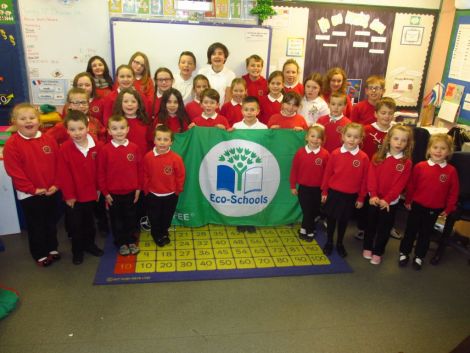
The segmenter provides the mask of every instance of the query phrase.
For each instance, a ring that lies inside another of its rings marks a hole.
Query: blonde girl
[[[427,149],[428,160],[420,162],[414,166],[406,194],[405,207],[410,211],[407,222],[405,233],[400,245],[399,266],[403,267],[407,265],[416,238],[416,244],[414,252],[413,267],[417,270],[421,269],[430,244],[430,238],[433,228],[438,216],[446,216],[455,210],[459,192],[459,181],[456,168],[446,162],[453,152],[453,140],[449,135],[442,133],[431,135]]]
[[[35,107],[28,103],[21,103],[14,107],[11,114],[11,122],[16,127],[17,133],[13,134],[6,142],[3,153],[4,157],[4,165],[7,173],[12,179],[14,187],[26,221],[30,252],[37,265],[43,267],[49,266],[55,260],[59,260],[56,220],[57,206],[57,176],[58,146],[52,137],[39,133],[39,114]]]
[[[323,248],[324,255],[331,255],[333,248],[333,241],[336,225],[338,229],[337,236],[336,249],[339,256],[343,257],[348,256],[343,244],[343,240],[347,225],[349,220],[353,214],[354,208],[362,208],[367,189],[367,172],[369,164],[369,160],[366,154],[358,148],[364,136],[364,130],[361,124],[353,123],[348,123],[344,128],[342,132],[343,145],[332,152],[327,166],[325,172],[322,184],[322,202],[325,203],[325,212],[327,216],[327,241]]]
[[[300,206],[302,210],[303,217],[299,234],[300,239],[311,242],[316,235],[315,222],[315,218],[320,215],[321,197],[321,187],[323,176],[329,157],[328,151],[322,147],[325,137],[325,129],[320,125],[311,125],[305,135],[306,146],[299,148],[293,159],[290,177],[290,181],[291,193],[298,196]]]
[[[369,202],[367,224],[365,231],[363,249],[363,257],[375,265],[380,265],[394,222],[396,209],[402,192],[408,183],[412,167],[413,134],[410,128],[402,125],[394,125],[385,137],[381,147],[373,157],[369,168],[368,175],[367,187],[370,197]]]

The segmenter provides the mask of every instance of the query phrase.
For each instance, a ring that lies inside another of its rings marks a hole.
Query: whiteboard
[[[34,104],[41,104],[46,103],[60,105],[64,103],[66,92],[69,88],[70,82],[76,74],[85,71],[88,60],[91,56],[100,55],[110,64],[110,34],[108,22],[108,0],[40,0],[18,0],[27,70],[30,95]]]
[[[246,73],[245,59],[255,53],[263,58],[266,74],[269,67],[269,57],[271,42],[271,28],[258,26],[209,24],[136,20],[117,18],[111,18],[111,33],[113,69],[122,64],[128,64],[129,59],[134,52],[139,51],[144,52],[149,58],[152,77],[158,67],[168,67],[174,75],[180,72],[177,68],[179,56],[182,51],[192,51],[196,57],[197,63],[196,72],[207,64],[207,49],[213,42],[220,42],[228,47],[229,55],[226,66],[240,76]]]

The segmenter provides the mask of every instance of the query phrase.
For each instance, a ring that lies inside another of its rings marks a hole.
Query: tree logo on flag
[[[217,190],[228,190],[234,193],[235,191],[235,178],[236,180],[236,191],[246,194],[253,191],[262,191],[262,182],[263,168],[255,165],[261,165],[262,160],[256,153],[247,148],[238,147],[226,150],[223,154],[219,156],[218,160],[229,164],[230,165],[220,164],[217,167]],[[253,189],[250,185],[246,183],[247,179],[249,179],[251,175],[258,176],[259,187]],[[244,186],[243,183],[244,179],[246,184]]]
[[[278,162],[272,153],[266,148],[260,144],[250,141],[238,139],[220,142],[210,149],[203,159],[199,171],[199,181],[202,193],[211,205],[220,213],[226,216],[240,217],[253,215],[260,212],[269,205],[276,194],[280,183],[280,171]]]

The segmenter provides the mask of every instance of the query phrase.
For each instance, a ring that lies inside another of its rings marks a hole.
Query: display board
[[[27,93],[23,54],[20,24],[19,26],[17,7],[9,0],[0,0],[0,90],[0,125],[8,125],[9,117],[11,110],[15,104],[27,101],[28,97]]]
[[[180,22],[150,21],[135,19],[111,18],[112,58],[113,68],[122,64],[127,64],[132,54],[137,51],[142,51],[149,57],[152,75],[158,67],[169,67],[175,74],[177,67],[179,56],[182,51],[191,51],[195,54],[197,61],[197,70],[207,64],[207,49],[213,42],[221,42],[226,45],[230,52],[226,65],[239,76],[246,73],[245,59],[252,54],[259,54],[265,61],[265,68],[269,68],[269,56],[271,41],[271,28],[256,26],[208,24]]]
[[[369,75],[383,75],[387,82],[385,94],[393,97],[401,107],[418,108],[423,95],[424,83],[436,21],[437,11],[426,9],[414,9],[412,13],[404,13],[402,8],[373,6],[317,3],[302,1],[284,2],[275,0],[275,4],[286,5],[275,7],[277,14],[263,23],[273,26],[273,49],[271,53],[271,61],[279,68],[286,59],[295,59],[303,69],[301,75],[305,77],[313,72],[325,73],[331,67],[338,66],[345,69],[351,88],[348,92],[356,102],[364,97],[364,83]]]
[[[453,91],[463,90],[463,94],[459,95],[461,99],[456,103],[459,107],[457,114],[457,123],[470,125],[470,10],[457,10],[454,22],[449,49],[447,55],[446,63],[442,80],[446,89],[447,96],[450,89]],[[438,115],[449,121],[451,119],[444,118],[445,114],[441,113]],[[444,105],[441,110],[446,108]]]
[[[68,1],[46,0],[19,0],[19,6],[27,69],[29,87],[31,99],[34,104],[40,104],[47,103],[61,106],[65,101],[65,96],[71,81],[76,74],[85,70],[88,60],[91,56],[98,55],[109,61],[110,54],[108,17],[108,2],[104,0],[72,0]]]

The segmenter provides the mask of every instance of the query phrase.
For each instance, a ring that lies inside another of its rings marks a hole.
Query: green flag
[[[186,132],[176,135],[172,149],[183,158],[186,169],[186,178],[184,191],[180,196],[173,224],[196,227],[211,223],[215,224],[269,226],[287,224],[298,221],[301,215],[297,197],[292,195],[290,191],[289,176],[293,157],[299,147],[304,145],[304,132],[295,132],[291,130],[238,130],[230,132],[215,128],[196,127]]]

